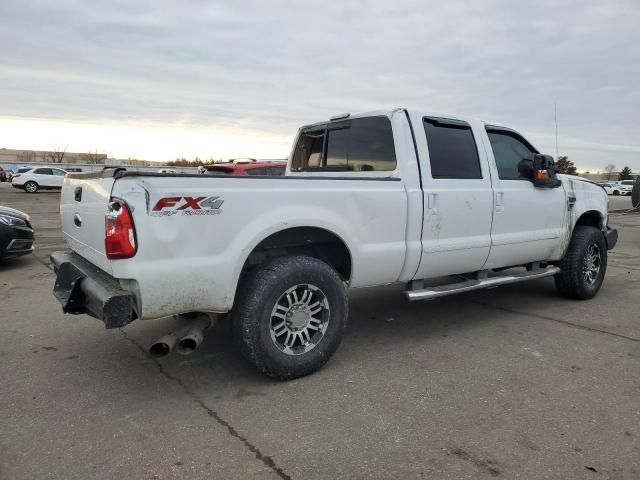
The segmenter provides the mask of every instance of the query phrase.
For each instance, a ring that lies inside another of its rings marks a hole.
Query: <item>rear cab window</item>
[[[291,172],[391,172],[395,170],[397,165],[392,128],[389,118],[385,116],[372,116],[338,121],[303,129],[298,139],[294,152],[291,167]]]

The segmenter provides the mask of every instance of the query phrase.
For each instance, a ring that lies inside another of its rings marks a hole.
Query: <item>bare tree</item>
[[[607,175],[607,180],[610,180],[612,175],[616,168],[616,166],[612,164],[609,164],[604,167],[605,172]]]
[[[56,146],[54,146],[51,151],[45,152],[44,157],[52,163],[62,163],[68,147],[67,145],[63,148]]]
[[[83,163],[90,164],[99,164],[103,163],[106,159],[106,154],[98,153],[97,148],[95,152],[89,152],[81,154],[80,158]]]

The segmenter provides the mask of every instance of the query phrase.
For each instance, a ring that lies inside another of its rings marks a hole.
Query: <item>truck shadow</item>
[[[401,296],[402,286],[392,286],[350,291],[350,320],[342,344],[333,358],[322,370],[310,377],[326,375],[341,375],[343,370],[349,370],[372,361],[379,362],[381,356],[405,356],[416,350],[422,350],[445,338],[454,339],[459,338],[467,340],[482,333],[474,331],[492,324],[498,333],[508,328],[513,314],[488,307],[484,302],[495,304],[508,297],[519,298],[525,311],[528,305],[536,305],[548,298],[557,298],[553,281],[542,280],[520,285],[506,286],[499,289],[468,293],[427,302],[408,303]],[[255,386],[276,383],[260,375],[238,353],[228,323],[222,322],[214,327],[198,350],[191,356],[183,356],[173,353],[166,357],[156,360],[160,366],[185,379],[192,379],[200,385],[206,377],[206,382],[218,389],[227,382],[236,383],[241,380]],[[168,319],[143,326],[144,332],[139,328],[132,338],[146,348],[170,328],[174,320]]]
[[[437,362],[459,361],[454,356],[465,348],[459,344],[471,345],[480,338],[504,336],[503,341],[514,341],[507,338],[509,330],[518,328],[516,314],[488,307],[484,303],[497,304],[509,298],[516,299],[523,305],[522,310],[556,296],[552,280],[540,280],[521,285],[505,286],[498,290],[474,292],[427,302],[407,303],[401,296],[402,286],[393,286],[351,291],[350,322],[340,348],[323,369],[307,377],[283,383],[266,378],[241,357],[236,347],[228,324],[221,322],[214,327],[198,350],[190,356],[182,356],[173,352],[167,357],[156,359],[146,353],[151,344],[176,325],[176,319],[168,318],[150,322],[135,322],[120,331],[109,331],[107,340],[101,327],[95,325],[95,330],[79,324],[76,329],[86,340],[58,346],[68,360],[81,359],[79,376],[84,378],[83,385],[90,390],[109,388],[101,379],[116,380],[124,390],[133,389],[155,403],[164,401],[164,391],[157,385],[165,383],[207,402],[264,401],[256,397],[289,389],[311,389],[320,391],[330,385],[338,385],[348,377],[365,378],[398,365],[409,374],[423,374],[434,367],[427,358],[436,358]],[[103,372],[97,376],[91,373],[97,369]]]

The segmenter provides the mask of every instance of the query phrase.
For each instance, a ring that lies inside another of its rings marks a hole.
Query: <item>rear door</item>
[[[478,126],[459,120],[411,114],[411,118],[418,149],[423,189],[424,213],[422,231],[422,255],[416,278],[426,278],[481,270],[488,256],[491,244],[491,229],[493,198],[490,173],[486,153],[476,142]]]
[[[105,218],[113,184],[112,172],[98,172],[94,173],[74,174],[65,176],[60,203],[60,210],[63,236],[70,247],[77,253],[106,272],[111,273],[111,262],[106,258],[105,247]]]
[[[523,158],[532,159],[537,150],[523,137],[515,131],[499,127],[486,126],[486,135],[482,137],[487,144],[486,149],[489,154],[493,171],[493,185],[495,196],[495,203],[492,232],[492,248],[485,268],[494,268],[515,265],[551,258],[553,251],[558,247],[564,232],[564,223],[567,210],[566,194],[563,186],[556,188],[536,188],[528,178],[521,177],[518,171],[518,164]]]
[[[66,174],[65,170],[54,168],[50,169],[52,170],[51,185],[52,187],[61,188],[63,184],[64,178]]]

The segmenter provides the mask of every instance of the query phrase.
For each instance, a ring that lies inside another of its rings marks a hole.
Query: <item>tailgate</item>
[[[87,260],[106,272],[111,273],[111,262],[107,258],[105,252],[105,217],[113,185],[115,181],[112,171],[66,174],[61,195],[60,211],[63,236],[71,249]]]

